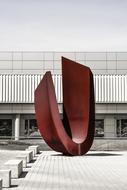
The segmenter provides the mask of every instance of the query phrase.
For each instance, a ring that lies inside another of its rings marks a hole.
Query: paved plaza
[[[81,156],[73,156],[75,157],[68,156],[64,156],[60,153],[52,151],[44,151],[37,155],[36,156],[33,162],[29,163],[23,172],[19,179],[12,179],[12,184],[11,188],[3,188],[9,190],[66,190],[96,190],[127,190],[127,151],[89,151],[87,155]],[[15,158],[15,156],[22,151],[8,151],[0,150],[0,169],[7,160]]]
[[[87,155],[71,157],[72,156],[63,156],[62,154],[52,151],[43,151],[37,158],[30,169],[25,177],[20,179],[20,183],[17,179],[18,184],[16,188],[16,180],[15,183],[15,188],[10,188],[17,190],[51,190],[90,190],[127,190],[127,151],[107,151],[109,152],[103,151],[89,151]]]

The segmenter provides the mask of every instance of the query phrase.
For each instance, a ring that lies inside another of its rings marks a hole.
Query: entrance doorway
[[[25,132],[24,133],[26,137],[30,137],[34,138],[35,136],[35,138],[40,136],[40,135],[37,124],[36,119],[26,119],[25,122]]]

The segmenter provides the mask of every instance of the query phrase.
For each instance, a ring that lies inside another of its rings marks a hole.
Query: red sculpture
[[[46,72],[46,73],[35,91],[35,109],[37,122],[42,136],[46,142],[53,150],[61,152],[65,154],[74,155],[82,155],[86,153],[90,148],[92,144],[94,138],[95,124],[95,112],[94,93],[93,76],[91,70],[87,67],[70,60],[62,57],[62,65],[63,87],[63,121],[60,118],[58,107],[56,99],[54,86],[53,84],[52,77],[50,72]]]

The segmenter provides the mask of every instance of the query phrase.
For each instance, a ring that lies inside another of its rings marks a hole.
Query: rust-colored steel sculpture
[[[52,77],[50,72],[46,72],[46,73],[35,91],[35,109],[37,122],[42,136],[46,142],[53,150],[61,152],[65,154],[74,155],[82,155],[86,153],[90,148],[92,144],[94,137],[95,125],[94,120],[95,122],[95,110],[94,95],[93,76],[91,70],[87,67],[63,57],[62,58],[62,65],[63,87],[63,120],[60,119],[58,107],[56,99],[54,86],[53,84]]]

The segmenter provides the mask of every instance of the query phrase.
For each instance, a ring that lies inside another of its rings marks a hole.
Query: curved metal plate
[[[68,59],[62,57],[62,63],[63,85],[63,122],[61,121],[58,109],[57,101],[56,100],[55,91],[50,71],[46,73],[38,86],[35,92],[35,109],[37,121],[41,134],[44,139],[51,148],[57,151],[62,152],[65,154],[76,155],[81,155],[86,153],[90,148],[92,144],[94,136],[95,125],[94,124],[95,117],[94,98],[94,94],[93,77],[92,73],[89,68]]]

